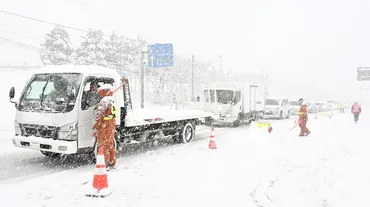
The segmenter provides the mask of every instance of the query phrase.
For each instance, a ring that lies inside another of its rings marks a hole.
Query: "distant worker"
[[[344,113],[345,105],[346,104],[342,103],[340,105],[340,113]]]
[[[102,98],[98,104],[96,115],[96,120],[94,126],[93,125],[94,131],[94,135],[97,140],[98,148],[103,148],[106,167],[107,165],[107,170],[115,168],[116,164],[116,151],[114,142],[116,122],[116,112],[113,95],[113,89],[112,85],[108,84],[104,84],[99,88],[98,93]]]
[[[298,101],[299,106],[300,104],[299,117],[299,126],[301,129],[299,136],[307,136],[311,133],[309,129],[308,129],[306,125],[307,125],[308,117],[307,106],[304,102],[303,98],[300,98]]]
[[[354,122],[357,123],[359,119],[359,115],[360,115],[362,110],[360,105],[356,102],[352,105],[351,110],[351,112],[354,116]]]

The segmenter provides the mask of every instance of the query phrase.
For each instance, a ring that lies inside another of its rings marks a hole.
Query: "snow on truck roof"
[[[109,75],[114,77],[115,76],[119,77],[120,75],[113,69],[107,67],[91,65],[51,65],[49,66],[45,66],[40,69],[37,69],[33,71],[34,74],[47,73],[80,73],[84,75],[84,76],[93,75]]]

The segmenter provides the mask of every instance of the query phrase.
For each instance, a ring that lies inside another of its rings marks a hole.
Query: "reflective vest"
[[[110,110],[111,114],[104,116],[104,120],[110,120],[114,118],[116,118],[116,113],[117,115],[116,108],[114,102],[114,100],[110,100],[110,103],[109,103],[111,107]]]

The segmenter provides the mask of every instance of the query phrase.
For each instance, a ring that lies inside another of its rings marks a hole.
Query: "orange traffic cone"
[[[269,125],[268,130],[269,133],[271,133],[273,129],[271,125]]]
[[[112,193],[108,187],[108,180],[105,162],[103,149],[99,147],[98,155],[96,161],[97,161],[92,185],[93,189],[91,193],[87,193],[86,196],[89,197],[106,197]]]
[[[217,148],[214,135],[213,136],[214,129],[212,126],[211,132],[209,144],[209,149],[217,149]]]

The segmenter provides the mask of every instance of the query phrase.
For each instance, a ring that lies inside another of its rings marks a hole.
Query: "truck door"
[[[258,86],[256,85],[250,85],[250,111],[258,110],[257,109],[256,105],[257,97],[257,90]]]
[[[100,101],[100,97],[98,96],[97,91],[98,87],[106,83],[111,83],[113,86],[114,80],[110,78],[100,77],[87,77],[84,82],[81,100],[81,104],[79,114],[79,126],[78,130],[79,136],[78,144],[79,148],[92,147],[95,141],[95,137],[93,137],[93,125],[95,121],[95,111],[97,103]],[[96,83],[97,87],[94,89]]]

